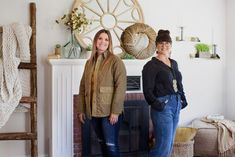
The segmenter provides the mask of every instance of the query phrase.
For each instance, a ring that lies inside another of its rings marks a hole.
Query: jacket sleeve
[[[181,73],[178,69],[178,65],[176,61],[175,62],[175,68],[177,69],[175,69],[177,72],[177,77],[178,77],[177,81],[178,79],[177,83],[178,91],[180,95],[181,99],[181,103],[182,105],[181,109],[185,108],[188,104],[186,98],[184,91],[184,90],[182,82],[182,77]]]
[[[156,97],[153,92],[154,91],[156,75],[157,75],[156,71],[155,71],[153,66],[151,64],[147,63],[144,67],[142,71],[142,77],[143,87],[143,91],[145,98],[149,105],[154,106],[159,106],[160,109],[161,107],[161,102],[159,102],[156,98]]]
[[[85,113],[85,74],[86,64],[84,70],[80,83],[79,92],[79,94],[77,100],[78,100],[76,106],[77,104],[77,109],[78,111],[76,112],[81,113]]]
[[[121,114],[123,112],[123,108],[126,90],[127,79],[126,76],[126,71],[125,66],[123,62],[120,58],[117,58],[115,62],[114,63],[113,68],[114,85],[114,89],[113,100],[111,106],[111,113],[117,114]]]

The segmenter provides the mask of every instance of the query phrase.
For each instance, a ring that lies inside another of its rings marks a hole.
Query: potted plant
[[[92,45],[90,44],[86,47],[86,51],[92,51]]]
[[[210,50],[210,46],[207,44],[203,43],[199,43],[195,45],[196,50],[196,54],[195,57],[204,58],[210,58],[211,56]]]
[[[90,58],[92,51],[92,44],[90,44],[85,48],[86,52],[86,58]]]

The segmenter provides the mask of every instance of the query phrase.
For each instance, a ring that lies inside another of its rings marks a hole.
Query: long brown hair
[[[112,44],[112,39],[110,31],[105,29],[102,29],[98,31],[95,35],[93,40],[92,53],[90,59],[94,61],[95,56],[97,52],[96,44],[98,39],[100,35],[100,34],[105,33],[107,34],[109,39],[109,43],[107,51],[108,55],[109,53],[113,54],[112,47],[113,47]]]

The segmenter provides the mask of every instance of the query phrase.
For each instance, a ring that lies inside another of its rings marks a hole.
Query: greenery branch
[[[78,12],[78,8],[74,8],[70,13],[66,14],[63,15],[60,19],[56,20],[57,25],[58,24],[62,24],[61,23],[67,27],[67,30],[68,28],[71,32],[78,31],[76,32],[81,32],[82,28],[87,26],[88,24],[92,24],[91,23],[86,17],[84,13],[80,13]]]
[[[198,43],[200,44],[196,44],[195,47],[198,53],[199,52],[209,52],[210,50],[210,48],[208,44],[202,43]]]

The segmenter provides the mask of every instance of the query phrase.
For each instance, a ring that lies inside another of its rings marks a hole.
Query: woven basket
[[[143,23],[136,23],[126,28],[123,32],[121,36],[121,45],[125,52],[130,54],[134,56],[137,59],[144,59],[148,58],[154,54],[156,50],[156,46],[155,42],[156,36],[156,32],[149,26]]]
[[[193,147],[194,141],[191,141],[187,142],[176,142],[175,141],[174,146],[171,157],[193,157]]]

